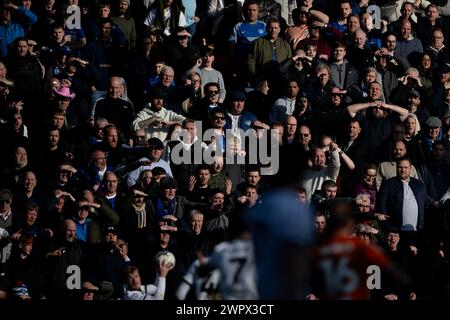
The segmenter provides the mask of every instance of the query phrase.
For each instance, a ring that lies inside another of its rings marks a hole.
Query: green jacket
[[[254,75],[270,75],[273,70],[277,70],[280,63],[285,60],[292,57],[291,49],[289,43],[283,39],[279,37],[273,42],[267,37],[257,39],[253,44],[253,47],[249,55],[248,60],[249,74],[253,76]],[[274,66],[272,62],[273,56],[273,48],[275,44],[276,56],[276,63]]]

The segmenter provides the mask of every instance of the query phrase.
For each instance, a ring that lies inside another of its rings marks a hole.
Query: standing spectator
[[[426,187],[421,181],[411,177],[411,163],[409,159],[405,158],[400,158],[397,162],[397,176],[384,181],[381,185],[379,193],[377,197],[377,202],[376,209],[378,214],[377,218],[382,221],[389,217],[388,223],[398,228],[408,245],[413,245],[417,248],[418,239],[424,228],[425,215]]]
[[[233,52],[234,70],[241,82],[245,83],[247,79],[246,71],[248,70],[247,64],[249,55],[251,51],[253,42],[267,34],[266,29],[266,24],[258,19],[259,17],[259,6],[257,0],[249,0],[245,2],[245,6],[243,9],[245,17],[245,22],[239,22],[235,25],[231,34],[228,40]]]
[[[128,44],[128,50],[134,50],[136,45],[136,29],[135,22],[133,18],[130,13],[130,0],[119,0],[119,8],[118,13],[112,20],[124,34],[127,40]]]
[[[330,149],[331,153],[330,163],[326,165],[326,157],[324,152],[321,148],[317,148],[312,151],[310,157],[311,164],[310,168],[306,169],[303,173],[300,179],[300,185],[304,187],[307,193],[307,199],[310,200],[315,191],[320,190],[322,186],[322,183],[326,180],[331,180],[335,182],[339,173],[340,165],[339,152],[340,154],[341,150],[335,143],[331,143]]]
[[[269,81],[269,85],[275,89],[278,87],[277,82],[280,78],[278,71],[279,64],[286,59],[290,58],[292,55],[289,44],[283,39],[278,36],[281,30],[280,21],[272,17],[268,22],[266,27],[267,35],[254,41],[253,46],[248,57],[248,63],[249,73],[252,78],[254,75],[265,76]]]
[[[12,20],[12,10],[24,16],[27,24],[31,25],[37,22],[38,19],[36,15],[24,6],[19,6],[15,5],[13,1],[9,0],[5,0],[0,9],[0,36],[2,40],[0,45],[1,55],[5,59],[8,55],[8,46],[18,38],[26,36],[28,25],[23,25],[17,21]]]
[[[186,18],[179,5],[179,1],[169,0],[155,0],[144,22],[144,24],[150,28],[155,28],[162,32],[163,37],[167,37],[175,33],[177,27],[187,27],[187,23]]]

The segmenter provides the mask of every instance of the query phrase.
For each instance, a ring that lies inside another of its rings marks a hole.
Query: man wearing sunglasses
[[[196,120],[201,120],[203,128],[206,128],[210,126],[209,123],[212,111],[216,108],[222,105],[219,101],[220,99],[221,88],[219,84],[215,82],[209,82],[204,85],[204,90],[205,96],[197,103],[191,108],[189,117]]]

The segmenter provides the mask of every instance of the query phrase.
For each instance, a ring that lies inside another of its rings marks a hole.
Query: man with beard
[[[171,110],[169,110],[164,107],[166,98],[163,89],[159,88],[153,88],[150,93],[150,102],[145,106],[143,110],[138,113],[132,124],[134,130],[143,129],[145,130],[147,139],[153,138],[157,138],[162,141],[165,140],[170,126],[175,123],[180,123],[185,120],[185,117],[180,114],[178,114]]]

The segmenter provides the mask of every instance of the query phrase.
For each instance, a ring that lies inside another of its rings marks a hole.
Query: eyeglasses
[[[307,137],[311,134],[300,133],[300,136],[305,137]]]
[[[194,80],[190,80],[194,83],[199,83],[202,81],[198,79],[192,79]]]
[[[363,208],[370,208],[370,205],[364,205],[360,204],[359,206],[358,204],[358,207]]]
[[[217,94],[220,92],[217,90],[211,90],[207,92],[210,94]]]
[[[336,93],[332,93],[331,96],[333,96],[342,97],[343,95],[344,94]]]
[[[226,118],[227,117],[216,116],[212,118],[215,120],[225,120]]]

